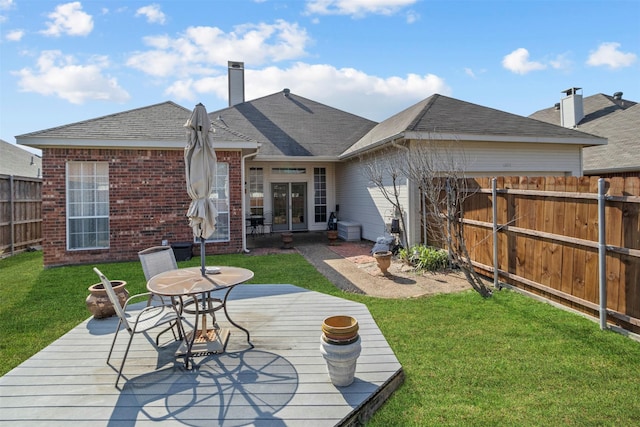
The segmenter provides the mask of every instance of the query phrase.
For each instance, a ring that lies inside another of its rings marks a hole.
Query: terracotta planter
[[[292,248],[293,238],[293,234],[291,233],[282,233],[281,236],[282,237],[283,249],[290,249]]]
[[[338,231],[336,230],[328,230],[327,233],[328,238],[329,242],[329,245],[335,245],[338,237]]]
[[[379,252],[375,252],[373,255],[377,262],[379,268],[384,275],[388,275],[388,268],[390,267],[392,254],[390,251],[381,251]]]
[[[115,309],[110,301],[102,283],[97,283],[88,288],[90,294],[86,299],[86,306],[96,319],[106,318],[115,315]],[[127,281],[113,280],[111,283],[115,293],[121,305],[123,307],[129,297],[129,293],[126,288]]]
[[[357,334],[359,327],[357,319],[353,317],[345,315],[338,315],[325,318],[322,324],[322,331],[326,334],[330,334],[334,336],[344,336],[349,337]]]
[[[338,315],[325,318],[322,324],[323,340],[327,343],[339,345],[345,345],[353,343],[357,340],[359,327],[357,320],[353,317],[344,315]]]

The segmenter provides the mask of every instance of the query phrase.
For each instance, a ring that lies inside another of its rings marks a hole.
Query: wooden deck
[[[403,381],[403,373],[399,362],[364,305],[290,285],[241,285],[232,291],[228,307],[233,319],[250,330],[255,349],[249,349],[244,332],[232,328],[227,353],[196,358],[197,368],[186,371],[181,360],[173,357],[178,343],[170,343],[158,354],[143,334],[135,337],[118,391],[114,386],[116,371],[105,363],[117,321],[116,317],[99,320],[90,318],[0,379],[0,424],[15,426],[145,426],[153,424],[188,426],[316,426],[357,425],[359,420],[366,420]],[[363,350],[358,360],[355,382],[351,386],[339,388],[331,385],[325,363],[319,351],[322,319],[334,314],[347,314],[358,318]],[[121,333],[111,362],[118,365],[128,336]],[[223,315],[218,319],[223,327],[227,326]]]

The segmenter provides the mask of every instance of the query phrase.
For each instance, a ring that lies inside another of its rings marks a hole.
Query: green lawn
[[[288,283],[365,303],[396,354],[405,371],[405,382],[376,414],[368,425],[377,426],[471,425],[476,426],[622,426],[639,425],[640,416],[640,343],[612,332],[600,331],[597,323],[506,290],[495,292],[492,298],[484,299],[472,291],[456,294],[401,300],[380,299],[344,293],[333,286],[298,254],[257,256],[233,255],[209,257],[211,263],[247,267],[256,272],[252,283]],[[4,374],[88,317],[84,301],[88,294],[87,287],[99,280],[89,265],[43,269],[41,252],[20,254],[0,261],[0,373]],[[145,281],[139,262],[102,264],[98,266],[109,278],[127,280],[130,293],[143,292]],[[178,263],[181,267],[198,265],[199,259]]]

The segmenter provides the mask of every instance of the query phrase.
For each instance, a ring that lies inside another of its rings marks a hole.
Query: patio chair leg
[[[130,333],[130,338],[129,340],[119,369],[118,374],[115,385],[116,389],[118,387],[118,383],[120,378],[121,378],[123,369],[128,353],[129,350],[132,343],[134,334]]]
[[[120,330],[120,327],[122,322],[120,319],[117,327],[116,330],[111,346],[108,356],[107,360],[107,364],[109,364],[110,358],[112,354],[117,337]]]

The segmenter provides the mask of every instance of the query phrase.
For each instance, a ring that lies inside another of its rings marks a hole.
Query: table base
[[[193,339],[193,344],[190,352],[191,356],[206,354],[218,354],[224,352],[231,332],[227,329],[208,329],[204,335],[202,330],[192,331],[188,333],[186,338],[176,352],[176,356],[185,356],[188,351],[188,344]],[[194,332],[196,333],[195,340],[193,337]]]

